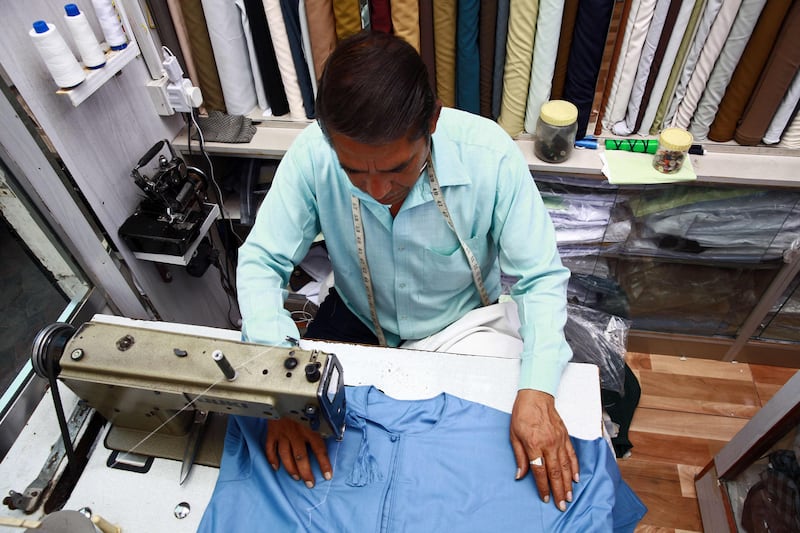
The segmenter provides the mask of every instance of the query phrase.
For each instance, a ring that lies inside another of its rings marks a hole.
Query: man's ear
[[[437,99],[435,103],[434,111],[430,120],[429,129],[431,136],[435,131],[442,107],[441,100]]]

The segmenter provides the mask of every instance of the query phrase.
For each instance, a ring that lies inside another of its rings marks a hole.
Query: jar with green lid
[[[653,167],[660,172],[667,174],[676,173],[681,169],[688,151],[692,144],[693,140],[692,134],[685,130],[680,128],[667,128],[660,133],[658,143],[658,148],[653,157]]]
[[[536,157],[543,161],[550,163],[559,163],[565,161],[570,155],[574,146],[577,129],[578,108],[573,104],[563,100],[553,100],[542,105],[536,127],[534,150]]]

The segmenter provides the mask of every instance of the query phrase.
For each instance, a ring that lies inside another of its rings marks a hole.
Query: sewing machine
[[[321,406],[330,396],[335,407],[341,385],[374,385],[395,399],[422,399],[445,392],[510,413],[513,404],[519,371],[519,357],[477,356],[303,340],[295,348],[276,348],[240,343],[238,331],[161,322],[140,321],[107,315],[98,315],[76,331],[63,324],[40,339],[37,351],[61,355],[57,386],[67,413],[87,400],[113,422],[103,427],[64,509],[75,510],[88,507],[126,532],[195,532],[216,482],[218,471],[213,465],[219,460],[225,417],[216,414],[231,412],[251,413],[269,405],[273,416],[288,415],[302,421],[302,410],[306,405]],[[24,490],[54,453],[51,446],[61,440],[52,400],[46,397],[39,405],[28,426],[0,466],[0,491],[5,493]],[[565,371],[555,403],[572,436],[591,440],[602,435],[600,391],[596,366],[570,363]],[[190,476],[181,484],[196,412],[206,409],[214,413],[205,428]],[[118,467],[125,461],[113,448],[133,451],[131,461],[141,454],[155,453],[148,470]],[[177,435],[163,435],[160,440],[173,441],[170,446],[156,445],[157,437],[144,438],[171,417],[162,411],[181,412],[165,426]],[[220,349],[238,376],[231,382],[211,355]],[[315,353],[320,366],[320,381],[311,384],[306,377],[305,368]],[[319,418],[321,432],[332,435],[340,424],[340,413],[329,419]],[[34,520],[44,516],[42,507],[30,514],[3,508],[3,514]],[[298,362],[287,379],[285,363],[293,349]],[[199,396],[215,401],[191,403],[190,412],[180,410]],[[42,358],[35,364],[43,371],[54,358]],[[268,388],[253,385],[265,381],[264,375],[275,379]],[[141,357],[148,362],[134,365],[130,360]]]

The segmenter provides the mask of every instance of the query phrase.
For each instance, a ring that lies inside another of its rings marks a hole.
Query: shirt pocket
[[[436,293],[461,291],[470,286],[475,286],[467,256],[456,239],[454,248],[448,251],[426,247],[423,251],[424,289]],[[465,243],[480,264],[485,259],[488,246],[486,236],[477,236],[465,241]]]

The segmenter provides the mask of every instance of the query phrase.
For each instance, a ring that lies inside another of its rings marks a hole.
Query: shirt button
[[[406,284],[404,283],[400,283],[399,286],[401,288],[405,288],[406,286]]]
[[[391,435],[390,440],[393,442],[395,442],[400,438],[396,435]]]
[[[398,251],[403,251],[405,250],[405,246],[399,246],[398,249]]]

